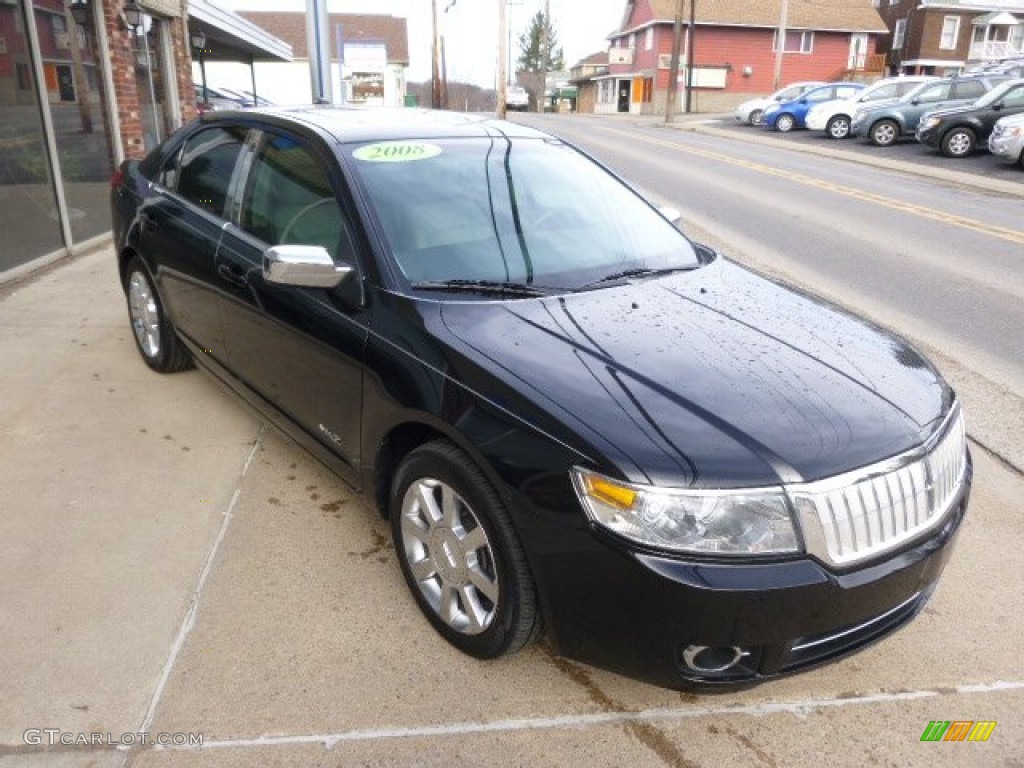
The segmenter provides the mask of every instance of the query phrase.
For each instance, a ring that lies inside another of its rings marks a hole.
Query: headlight
[[[781,488],[726,491],[693,491],[673,490],[624,483],[576,467],[572,473],[575,489],[589,517],[597,524],[635,542],[664,550],[702,554],[737,555],[794,553],[799,551],[798,540],[786,496]]]
[[[938,117],[929,117],[921,122],[920,126],[919,126],[921,130],[925,130],[936,127],[942,123],[942,119]]]

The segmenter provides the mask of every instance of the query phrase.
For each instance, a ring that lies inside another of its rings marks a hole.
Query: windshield
[[[412,283],[443,283],[453,281],[489,281],[571,291],[627,270],[685,269],[698,266],[698,258],[688,239],[635,193],[596,164],[560,141],[537,139],[480,139],[384,142],[348,148],[349,155],[399,270]]]

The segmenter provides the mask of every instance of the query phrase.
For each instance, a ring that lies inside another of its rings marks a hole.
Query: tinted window
[[[554,142],[535,139],[468,139],[431,142],[382,143],[353,149],[351,156],[398,266],[410,281],[477,280],[515,281],[557,288],[577,287],[607,275],[634,268],[696,267],[696,254],[686,238],[627,187],[573,149]]]
[[[861,89],[850,86],[838,86],[835,90],[835,98],[844,99],[848,99],[857,95]]]
[[[809,102],[822,102],[836,98],[833,94],[833,88],[825,88],[807,92],[802,98],[807,100]]]
[[[268,133],[250,171],[248,191],[242,212],[241,225],[247,231],[271,245],[288,244],[321,245],[336,259],[345,244],[342,239],[349,231],[329,181],[325,166],[305,146],[291,137]]]
[[[1024,106],[1024,86],[1017,86],[1017,87],[1007,92],[1005,96],[1002,99],[1004,107],[1017,107]]]
[[[178,193],[191,202],[219,216],[224,210],[229,185],[235,165],[244,141],[246,130],[239,127],[216,127],[203,130],[186,140],[181,156],[176,187]],[[172,174],[165,174],[167,181],[173,181]]]
[[[934,102],[940,101],[949,98],[951,90],[951,84],[948,82],[940,82],[932,85],[921,90],[917,95],[917,100],[923,103]]]
[[[902,96],[908,93],[912,90],[921,84],[914,82],[909,82],[907,83],[898,83],[896,87],[897,87],[896,96]]]
[[[956,84],[955,98],[960,99],[976,99],[984,95],[986,91],[985,86],[979,81],[967,81]]]

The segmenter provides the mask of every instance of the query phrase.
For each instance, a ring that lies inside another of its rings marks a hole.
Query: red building
[[[691,105],[694,111],[725,111],[753,95],[766,93],[774,89],[778,31],[783,0],[688,0],[684,4],[682,51],[678,79],[680,112],[686,102],[685,93],[688,80],[692,83]],[[834,80],[874,72],[880,75],[885,63],[876,56],[878,39],[888,32],[872,0],[789,0],[784,51],[781,55],[781,84],[799,80]],[[620,29],[610,36],[609,74],[594,78],[597,85],[596,112],[664,113],[669,82],[676,0],[627,0]],[[693,77],[687,75],[688,47],[693,44]],[[693,30],[689,29],[690,2],[696,3]]]

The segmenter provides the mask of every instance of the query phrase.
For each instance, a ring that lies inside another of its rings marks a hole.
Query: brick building
[[[887,54],[892,73],[953,75],[968,66],[1024,55],[1024,0],[880,0],[876,0],[878,8],[891,33],[881,41],[881,50]]]
[[[697,0],[694,29],[689,26],[689,1],[684,15],[682,57],[678,80],[680,109],[685,102],[687,47],[693,45],[692,103],[695,111],[727,110],[747,97],[773,90],[781,0]],[[876,55],[877,40],[888,31],[871,0],[789,0],[784,49],[782,55],[782,82],[817,79],[832,80],[880,67]],[[609,73],[594,80],[597,85],[596,112],[663,113],[671,78],[669,74],[676,0],[626,0],[620,28],[610,36]]]
[[[264,58],[289,59],[290,48],[250,23],[206,0],[0,0],[0,230],[4,235],[4,247],[0,249],[0,283],[48,262],[84,250],[105,239],[110,229],[109,178],[123,159],[140,157],[197,112],[192,75],[193,44],[203,41],[203,56],[249,62]]]

